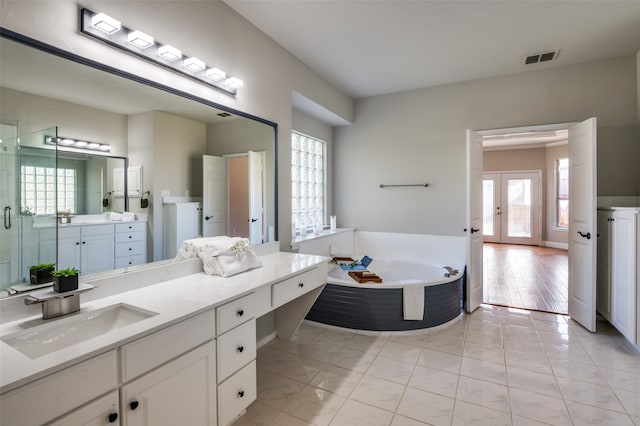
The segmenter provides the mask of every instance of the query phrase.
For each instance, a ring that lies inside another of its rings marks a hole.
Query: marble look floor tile
[[[393,334],[389,337],[389,340],[395,342],[416,347],[423,347],[429,338],[428,334],[424,333],[411,333],[407,334],[403,333]]]
[[[509,413],[507,413],[468,403],[461,401],[456,401],[453,416],[452,426],[484,426],[488,425],[495,426],[511,426],[511,417]]]
[[[372,363],[366,372],[366,374],[401,384],[406,385],[410,378],[415,366],[413,363],[406,363],[389,358],[378,356]]]
[[[571,425],[572,423],[563,400],[559,398],[555,398],[546,396],[532,392],[515,388],[511,388],[510,391],[511,413],[515,415],[535,420],[552,425]]]
[[[540,373],[552,375],[553,371],[549,361],[544,354],[513,351],[505,351],[505,355],[507,368],[512,367],[520,368],[538,372]]]
[[[279,410],[281,410],[288,405],[295,396],[304,389],[305,385],[297,381],[258,369],[257,380],[257,400],[264,404]]]
[[[424,426],[428,424],[396,414],[393,419],[391,425],[392,426]]]
[[[330,361],[342,347],[344,345],[335,345],[323,340],[313,340],[297,348],[297,354],[303,357],[325,363]]]
[[[347,400],[331,422],[330,426],[389,426],[393,417],[393,413],[386,411],[352,400]]]
[[[567,323],[568,317],[564,315],[561,315],[550,313],[538,311],[531,311],[531,318],[534,320],[538,320],[554,322],[563,323]]]
[[[499,329],[494,331],[492,330],[478,330],[470,331],[467,335],[465,340],[467,344],[470,342],[480,344],[485,346],[496,347],[502,348],[502,335]]]
[[[424,391],[413,389],[404,393],[397,410],[398,414],[430,424],[435,426],[444,425],[450,425],[452,420],[454,404],[454,399],[449,398]]]
[[[314,426],[313,424],[300,419],[283,412],[279,412],[281,413],[270,423],[270,426]]]
[[[397,360],[409,364],[415,364],[423,348],[398,342],[393,340],[386,343],[385,345],[379,353],[380,356]]]
[[[508,383],[510,388],[513,387],[527,390],[549,396],[560,398],[562,397],[559,387],[554,376],[540,373],[529,370],[521,369],[514,367],[508,367],[507,371]]]
[[[611,387],[632,392],[640,393],[640,374],[634,374],[623,371],[600,367],[599,370],[601,374],[607,381]]]
[[[301,336],[309,338],[314,339],[325,331],[327,329],[324,326],[310,321],[304,320],[300,325],[296,331],[295,336]]]
[[[613,426],[635,426],[632,420],[628,415],[591,406],[578,403],[571,401],[565,401],[570,415],[575,425]]]
[[[456,399],[464,401],[503,412],[509,412],[509,391],[507,386],[497,384],[481,380],[460,376],[457,390]]]
[[[609,387],[601,384],[594,384],[566,378],[557,378],[564,399],[589,405],[613,411],[624,412],[623,408],[616,396]]]
[[[359,373],[338,367],[330,366],[325,366],[309,383],[309,385],[334,393],[341,396],[348,397],[362,377],[362,373]]]
[[[254,401],[247,409],[245,413],[232,424],[235,426],[265,426],[271,423],[271,422],[280,412],[279,410],[264,404],[259,401]]]
[[[632,392],[614,388],[613,391],[617,397],[624,407],[627,413],[631,415],[631,416],[640,417],[640,393]]]
[[[506,367],[503,365],[495,364],[490,362],[464,357],[461,364],[460,375],[462,375],[503,385],[507,385]]]
[[[567,323],[563,321],[561,322],[557,322],[541,320],[534,319],[533,324],[536,330],[541,331],[566,335],[570,334],[569,333],[569,327]]]
[[[583,363],[592,365],[593,361],[589,355],[579,342],[574,343],[564,344],[544,344],[544,351],[548,358],[563,359],[569,360],[575,362]]]
[[[346,345],[347,348],[353,349],[364,352],[373,353],[377,354],[387,342],[388,338],[386,337],[372,336],[356,334]]]
[[[464,340],[456,340],[444,338],[438,339],[429,339],[424,345],[427,349],[440,351],[456,355],[462,355],[464,347]]]
[[[308,383],[325,364],[317,361],[273,349],[268,347],[264,347],[259,350],[257,361],[257,365],[260,369],[273,372],[293,379],[303,383]]]
[[[345,330],[340,330],[326,329],[321,334],[316,337],[317,340],[339,347],[343,346],[347,344],[354,338],[356,334],[349,332]]]
[[[491,363],[505,365],[505,357],[504,350],[500,347],[493,347],[487,346],[480,344],[467,341],[465,345],[464,350],[463,356],[480,360],[486,361]]]
[[[548,423],[544,423],[531,419],[519,416],[513,415],[512,416],[512,425],[515,426],[546,426],[550,425]]]
[[[529,338],[515,335],[513,336],[503,336],[503,346],[505,350],[510,350],[524,352],[542,352],[543,348],[539,341],[537,336]]]
[[[556,377],[568,378],[592,383],[599,384],[605,382],[605,379],[600,372],[598,368],[593,365],[572,362],[568,360],[554,359],[549,359],[554,373]]]
[[[423,349],[418,360],[418,365],[421,365],[457,374],[459,373],[462,360],[462,356],[454,355],[438,351],[434,351],[429,349]]]
[[[363,376],[352,392],[349,398],[366,404],[378,407],[391,412],[395,411],[405,391],[406,386],[391,382],[371,376]]]
[[[295,397],[283,411],[288,414],[318,426],[324,426],[328,425],[338,411],[345,402],[345,398],[337,395],[311,386],[307,386]]]
[[[456,396],[459,375],[450,373],[440,370],[430,368],[423,366],[417,365],[409,381],[408,386],[453,398]]]
[[[369,367],[375,358],[376,354],[369,352],[363,352],[345,347],[338,351],[329,363],[332,365],[360,373],[364,373]]]
[[[634,423],[636,426],[640,426],[640,417],[636,417],[632,416],[631,418]]]

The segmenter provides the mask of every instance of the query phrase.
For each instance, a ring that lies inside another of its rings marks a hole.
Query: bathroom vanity
[[[1,425],[80,424],[110,424],[133,425],[186,424],[227,425],[237,418],[256,397],[256,318],[275,311],[275,331],[278,336],[291,337],[326,283],[328,257],[278,252],[260,256],[263,266],[229,278],[196,273],[83,303],[80,312],[54,320],[44,321],[37,317],[28,317],[0,326],[0,356],[2,363],[0,374],[0,421]]]

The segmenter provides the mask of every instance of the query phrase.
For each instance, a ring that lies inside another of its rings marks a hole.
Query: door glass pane
[[[524,237],[531,238],[531,233],[532,208],[531,201],[531,179],[509,179],[508,182],[508,237]]]
[[[483,235],[490,236],[495,235],[494,228],[494,216],[495,208],[494,204],[495,196],[495,185],[494,180],[491,179],[487,180],[483,180]]]

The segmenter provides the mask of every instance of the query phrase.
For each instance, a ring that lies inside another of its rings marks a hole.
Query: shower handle
[[[12,227],[11,218],[11,207],[9,206],[5,206],[4,211],[4,227],[5,229],[9,229]]]

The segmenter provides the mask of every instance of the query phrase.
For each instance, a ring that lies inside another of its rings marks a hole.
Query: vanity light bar
[[[116,47],[187,76],[223,91],[231,95],[236,95],[239,88],[243,87],[243,81],[236,77],[228,77],[224,71],[215,67],[207,68],[205,62],[195,57],[187,57],[182,61],[183,56],[182,51],[170,45],[157,42],[152,36],[141,31],[126,28],[117,20],[104,13],[95,13],[83,7],[81,11],[81,32]]]
[[[57,137],[45,136],[45,144],[61,146],[71,148],[77,148],[85,150],[92,150],[97,151],[108,152],[111,150],[111,146],[109,144],[105,144],[94,142],[89,142],[81,140],[77,140],[69,138]]]

